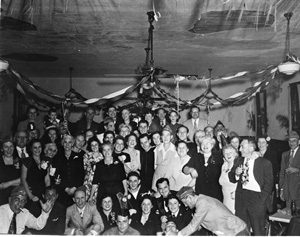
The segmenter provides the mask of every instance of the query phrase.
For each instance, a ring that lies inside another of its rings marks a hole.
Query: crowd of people
[[[45,119],[41,119],[36,108],[30,105],[27,110],[27,119],[20,122],[14,136],[6,136],[1,143],[0,174],[0,219],[5,221],[0,228],[0,233],[6,234],[93,235],[248,235],[266,235],[266,227],[267,215],[276,211],[277,196],[289,206],[293,199],[300,208],[300,165],[299,136],[295,131],[289,133],[289,145],[291,149],[282,154],[281,165],[278,161],[276,152],[271,150],[269,146],[271,138],[266,135],[256,137],[241,137],[233,131],[229,132],[220,120],[213,126],[207,124],[206,120],[201,119],[199,107],[192,106],[190,110],[191,118],[182,123],[179,122],[180,116],[177,111],[160,108],[155,111],[149,109],[137,120],[132,119],[131,109],[123,107],[119,112],[113,105],[107,108],[105,117],[101,123],[94,122],[95,111],[93,107],[86,108],[84,115],[77,123],[69,122],[70,108],[65,108],[60,120],[59,113],[52,108]]]

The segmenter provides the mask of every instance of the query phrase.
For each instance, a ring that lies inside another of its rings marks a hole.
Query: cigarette
[[[58,174],[57,179],[59,179],[60,175],[59,176]]]

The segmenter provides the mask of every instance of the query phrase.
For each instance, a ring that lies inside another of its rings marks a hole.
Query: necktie
[[[197,123],[195,119],[194,122],[194,130],[197,130]]]
[[[16,220],[16,212],[15,214],[14,212],[13,217],[10,224],[8,232],[8,234],[16,234],[17,229]]]
[[[83,210],[82,211],[81,209],[80,214],[81,219],[83,219],[83,213],[84,215]]]
[[[289,165],[290,167],[294,156],[294,150],[291,150],[290,156],[289,159]]]
[[[247,157],[246,162],[244,166],[244,169],[242,177],[242,184],[245,185],[249,182],[249,162],[250,158],[248,158]]]
[[[26,158],[26,156],[24,152],[24,148],[22,149],[21,150],[21,158]]]

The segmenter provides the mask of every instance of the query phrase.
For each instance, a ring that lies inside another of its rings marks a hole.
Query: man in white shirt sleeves
[[[42,209],[41,215],[37,218],[32,215],[28,210],[24,208],[28,197],[26,192],[24,186],[20,185],[13,189],[9,198],[9,203],[4,205],[0,206],[0,218],[1,222],[0,229],[0,234],[9,234],[7,233],[16,234],[22,234],[25,228],[26,227],[39,230],[43,228],[47,221],[49,215],[49,211],[53,208],[54,202],[48,201],[45,203],[40,202]],[[15,216],[15,221],[13,220]]]

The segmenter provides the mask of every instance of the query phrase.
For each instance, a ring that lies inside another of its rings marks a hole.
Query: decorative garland
[[[220,98],[218,95],[211,90],[206,90],[203,94],[192,100],[184,100],[177,96],[177,97],[167,92],[155,83],[152,83],[152,91],[157,94],[160,98],[164,98],[167,105],[164,107],[180,108],[180,111],[189,108],[193,105],[204,106],[211,106],[216,105],[221,106],[232,106],[241,104],[250,99],[257,93],[266,88],[279,72],[277,66],[270,65],[265,69],[254,72],[247,71],[239,72],[231,76],[223,76],[208,78],[203,77],[197,80],[209,81],[207,80],[230,80],[244,76],[257,76],[261,77],[261,80],[257,82],[252,86],[248,88],[243,92],[239,92],[232,95],[225,99]],[[54,102],[58,106],[66,102],[75,105],[87,105],[94,104],[100,106],[112,101],[115,101],[133,92],[137,88],[142,85],[148,83],[153,76],[155,70],[152,70],[149,74],[142,78],[139,82],[132,86],[130,86],[101,98],[94,98],[85,100],[79,99],[75,100],[57,95],[45,90],[32,82],[32,81],[21,74],[11,69],[7,61],[0,59],[0,72],[6,72],[10,78],[14,80],[14,84],[20,93],[22,93],[29,102],[47,110],[48,108],[49,101],[42,102],[42,99],[38,100],[34,98],[29,91],[28,87],[46,96],[51,98]],[[287,55],[288,60],[300,64],[300,60],[297,56],[290,54]],[[189,77],[184,77],[179,75],[174,77],[175,82],[179,84],[179,82],[185,79],[189,80]],[[216,102],[212,103],[207,97],[210,92]],[[206,97],[207,101],[203,101]]]

